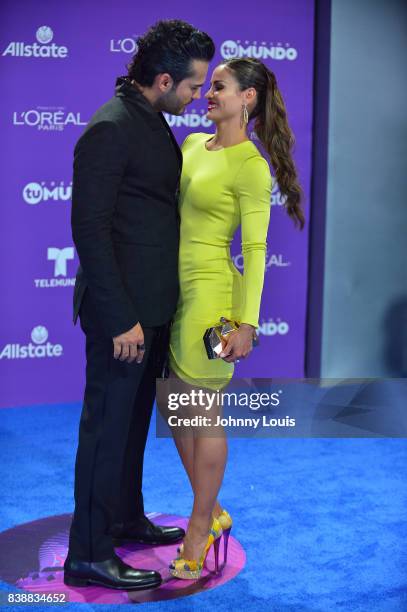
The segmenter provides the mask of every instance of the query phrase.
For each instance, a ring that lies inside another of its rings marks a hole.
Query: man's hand
[[[246,357],[252,349],[255,328],[248,324],[242,323],[238,329],[229,333],[227,337],[226,343],[223,347],[220,357],[224,359],[227,363],[235,362],[240,359]]]
[[[139,322],[135,326],[128,331],[113,338],[114,352],[114,358],[130,363],[136,359],[137,363],[141,363],[143,359],[145,351],[144,338],[143,330]]]

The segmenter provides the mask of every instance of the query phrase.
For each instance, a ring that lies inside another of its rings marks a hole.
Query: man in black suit
[[[74,320],[79,315],[82,329],[86,336],[86,384],[75,469],[75,510],[71,527],[68,556],[64,568],[64,582],[72,586],[95,584],[126,590],[156,587],[162,582],[159,572],[135,569],[122,562],[114,552],[114,544],[129,541],[151,544],[173,543],[184,536],[182,528],[156,526],[144,516],[142,489],[143,457],[155,394],[155,380],[161,373],[166,356],[169,323],[175,311],[178,294],[177,268],[179,228],[177,201],[182,161],[181,152],[161,111],[179,115],[193,99],[199,98],[214,51],[213,41],[206,35],[181,20],[160,21],[138,40],[138,50],[129,67],[129,76],[118,80],[115,96],[96,112],[75,148],[72,212],[73,237],[80,261],[74,293]]]

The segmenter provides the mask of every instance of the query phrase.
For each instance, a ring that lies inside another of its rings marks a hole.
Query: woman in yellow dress
[[[232,377],[235,362],[249,355],[258,321],[265,266],[266,240],[270,213],[271,177],[268,164],[247,135],[247,122],[254,117],[256,134],[270,157],[281,192],[286,196],[285,207],[291,218],[303,228],[304,219],[300,203],[300,189],[291,153],[294,140],[286,118],[286,110],[273,73],[261,61],[244,58],[226,61],[214,70],[208,93],[208,116],[216,125],[216,134],[195,133],[188,136],[182,147],[184,161],[181,180],[180,211],[181,222],[179,266],[180,296],[171,331],[170,346],[170,375],[173,380],[192,387],[223,388]],[[214,542],[216,555],[222,530],[228,536],[232,523],[230,515],[220,507],[217,497],[223,478],[227,453],[225,435],[181,435],[173,428],[174,439],[194,493],[194,504],[179,558],[172,562],[169,569],[174,576],[186,579],[199,578],[209,546]],[[221,316],[240,322],[240,327],[229,335],[219,359],[208,360],[203,341],[205,329],[219,322]],[[233,265],[230,254],[230,244],[238,225],[241,225],[244,268],[243,276]]]

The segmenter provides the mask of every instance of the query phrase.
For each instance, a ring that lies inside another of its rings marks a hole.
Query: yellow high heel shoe
[[[187,580],[199,579],[201,575],[207,555],[212,545],[214,546],[215,560],[215,573],[219,573],[219,550],[220,536],[222,532],[221,526],[218,520],[214,518],[208,537],[208,539],[199,560],[189,560],[182,557],[173,560],[169,567],[171,574],[175,577]]]
[[[222,510],[221,514],[217,518],[218,521],[222,529],[222,533],[219,535],[223,535],[224,547],[224,560],[223,562],[225,566],[227,562],[228,542],[233,523],[230,514],[226,510]]]
[[[230,514],[226,510],[222,510],[221,514],[215,519],[214,517],[211,528],[215,533],[215,539],[219,539],[223,534],[224,546],[224,564],[226,564],[227,560],[228,543],[229,537],[233,523]],[[183,553],[183,543],[176,549],[178,554],[177,559],[181,558]],[[217,521],[222,529],[217,530],[215,521]]]
[[[223,530],[227,529],[231,529],[233,523],[230,515],[227,511],[223,509],[221,513],[217,518]]]

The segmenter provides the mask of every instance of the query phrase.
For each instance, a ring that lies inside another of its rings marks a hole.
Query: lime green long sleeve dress
[[[221,359],[208,360],[202,337],[207,328],[219,323],[220,316],[257,326],[264,279],[267,232],[270,214],[271,177],[268,164],[251,141],[213,151],[206,149],[206,142],[212,138],[212,134],[195,133],[189,135],[182,146],[183,158],[180,199],[180,242],[179,265],[180,297],[171,329],[169,361],[171,369],[184,381],[191,384],[203,384],[211,388],[222,388],[233,376],[234,365]],[[236,230],[241,223],[242,251],[244,259],[244,271],[243,276],[231,262],[230,245]]]

